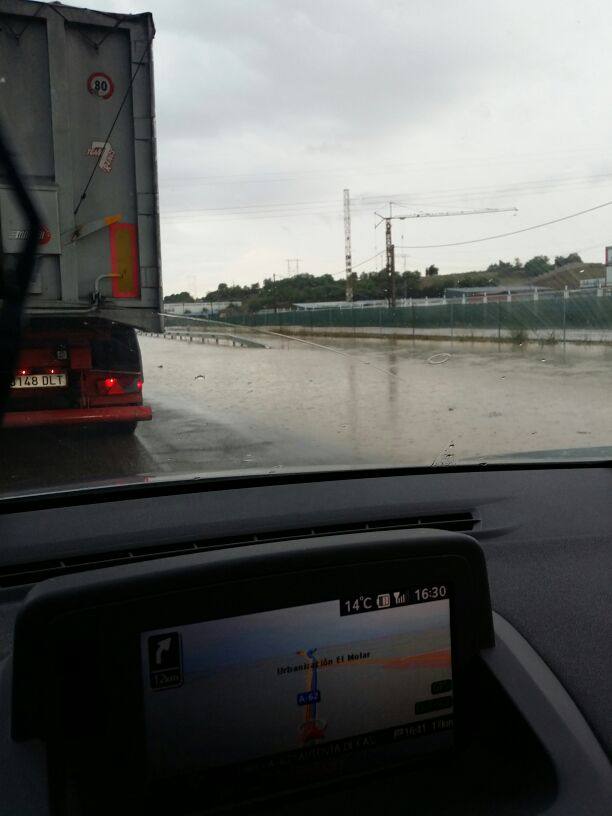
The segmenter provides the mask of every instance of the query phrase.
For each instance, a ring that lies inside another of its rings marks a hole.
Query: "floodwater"
[[[154,421],[141,424],[133,439],[77,430],[4,431],[0,436],[0,491],[10,492],[64,485],[243,469],[289,470],[293,467],[347,465],[429,465],[491,460],[512,453],[527,459],[559,456],[551,451],[572,450],[577,459],[612,454],[612,348],[600,345],[526,345],[383,339],[310,338],[306,341],[258,334],[269,348],[247,348],[144,336],[140,338],[145,374],[144,398],[153,407]]]

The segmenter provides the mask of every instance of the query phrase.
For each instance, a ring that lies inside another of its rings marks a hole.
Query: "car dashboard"
[[[231,477],[7,499],[0,506],[0,814],[291,812],[382,812],[567,814],[609,814],[612,801],[611,588],[612,474],[606,466],[583,466],[344,471]]]

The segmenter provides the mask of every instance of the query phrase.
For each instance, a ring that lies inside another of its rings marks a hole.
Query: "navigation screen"
[[[373,751],[386,758],[449,747],[452,740],[453,710],[449,597],[447,586],[439,585],[380,592],[147,632],[141,635],[145,720],[148,757],[154,773],[162,777],[242,764],[247,768],[300,765],[360,755],[371,758]]]

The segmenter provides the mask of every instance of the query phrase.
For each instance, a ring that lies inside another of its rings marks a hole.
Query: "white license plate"
[[[28,388],[47,388],[64,387],[68,384],[66,374],[29,374],[16,376],[12,381],[11,387],[15,389]]]

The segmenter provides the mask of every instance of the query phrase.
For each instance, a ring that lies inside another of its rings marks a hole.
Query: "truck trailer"
[[[133,432],[138,421],[151,419],[151,410],[143,401],[143,374],[137,331],[160,332],[162,304],[152,51],[154,28],[150,13],[129,15],[98,12],[56,3],[3,0],[0,10],[0,120],[13,148],[26,185],[42,219],[35,267],[29,291],[19,362],[13,378],[4,428],[98,423],[116,431]],[[0,239],[3,247],[0,281],[14,269],[28,234],[22,215],[0,167]]]

